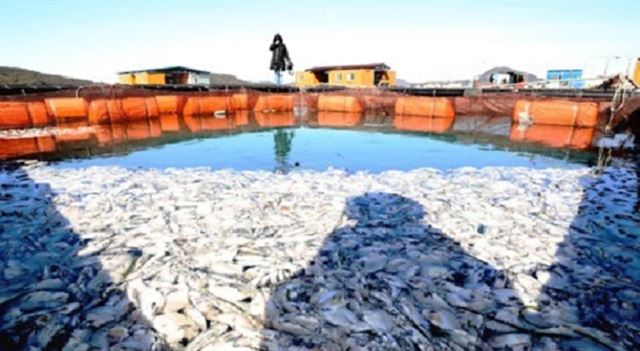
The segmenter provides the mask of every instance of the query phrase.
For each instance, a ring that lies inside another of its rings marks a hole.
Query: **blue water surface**
[[[106,155],[91,158],[66,160],[54,163],[54,167],[65,168],[76,168],[94,166],[119,166],[129,168],[170,168],[209,167],[216,169],[289,171],[299,169],[325,170],[330,167],[354,172],[359,171],[380,172],[390,170],[400,170],[404,171],[425,167],[447,170],[461,167],[518,166],[534,168],[567,167],[581,167],[585,165],[556,157],[550,157],[536,152],[510,151],[485,144],[460,143],[441,135],[425,134],[401,134],[363,131],[309,128],[295,128],[206,137],[139,149],[130,150],[124,154]]]

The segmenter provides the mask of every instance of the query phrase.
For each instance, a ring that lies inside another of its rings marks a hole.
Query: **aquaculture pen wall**
[[[190,137],[184,133],[237,132],[268,128],[300,126],[363,129],[373,128],[424,133],[473,132],[481,128],[499,128],[508,140],[535,142],[563,148],[585,149],[590,147],[609,119],[609,99],[540,97],[509,92],[469,96],[443,91],[425,96],[417,92],[392,91],[384,89],[357,89],[301,91],[289,88],[269,89],[236,88],[232,89],[155,89],[117,85],[113,86],[96,86],[0,96],[0,128],[11,135],[0,137],[0,159],[20,158],[26,155],[49,154],[62,150],[83,149],[88,145],[109,146],[133,142],[151,143],[172,135]],[[26,129],[55,126],[55,132],[24,132],[15,133],[8,129]],[[628,106],[640,106],[640,99],[634,99]]]
[[[262,113],[293,111],[299,114],[308,111],[330,111],[335,112],[391,114],[448,118],[478,115],[491,116],[511,116],[515,122],[525,122],[532,124],[591,127],[603,125],[608,118],[610,102],[606,99],[588,98],[554,98],[514,93],[484,94],[473,96],[415,96],[409,93],[378,89],[351,89],[335,91],[316,91],[266,92],[246,88],[194,91],[156,90],[117,85],[113,86],[96,86],[30,94],[0,96],[0,129],[25,128],[48,126],[71,122],[82,122],[92,125],[155,118],[167,114],[192,115],[217,115],[231,114],[237,111],[251,111]]]

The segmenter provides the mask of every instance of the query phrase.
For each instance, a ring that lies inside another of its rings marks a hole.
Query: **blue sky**
[[[0,64],[108,82],[116,81],[115,71],[173,65],[185,65],[214,72],[231,73],[243,78],[257,81],[270,79],[268,46],[274,33],[279,32],[283,35],[297,70],[316,65],[385,62],[397,70],[399,77],[413,82],[448,79],[466,79],[496,65],[506,65],[543,75],[549,68],[583,68],[590,74],[602,73],[609,57],[621,56],[610,61],[610,70],[625,70],[629,58],[640,56],[640,0],[578,1],[320,1],[235,1],[28,1],[0,0]]]

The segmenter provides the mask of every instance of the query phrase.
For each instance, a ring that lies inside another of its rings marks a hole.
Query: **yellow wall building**
[[[395,71],[390,70],[390,67],[383,63],[377,63],[375,64],[334,66],[314,67],[301,72],[297,72],[295,84],[300,87],[309,87],[321,84],[336,85],[358,87],[385,86],[389,86],[396,85],[396,75]]]
[[[118,80],[120,84],[137,85],[153,85],[176,84],[209,85],[210,81],[209,72],[192,69],[181,66],[174,66],[165,68],[118,72]]]
[[[640,57],[639,57],[636,62],[635,67],[633,74],[632,79],[636,85],[640,86]]]

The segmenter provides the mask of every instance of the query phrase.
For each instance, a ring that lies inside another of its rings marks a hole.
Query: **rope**
[[[632,89],[628,89],[626,85],[622,85],[617,88],[613,95],[610,107],[610,117],[606,129],[610,129],[613,122],[615,116],[623,107],[626,102],[627,98],[631,95]]]

